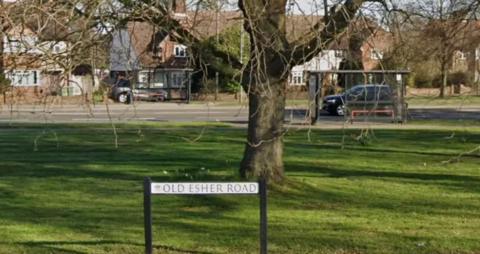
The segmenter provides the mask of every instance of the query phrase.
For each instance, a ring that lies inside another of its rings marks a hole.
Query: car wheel
[[[345,112],[344,111],[344,106],[342,105],[338,105],[336,109],[336,114],[339,116],[344,116]]]
[[[129,97],[127,93],[122,93],[118,95],[117,100],[118,102],[123,103],[127,103],[129,101]]]

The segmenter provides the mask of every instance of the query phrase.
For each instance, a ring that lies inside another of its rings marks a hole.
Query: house
[[[211,11],[200,11],[196,12],[189,12],[188,15],[189,18],[188,23],[190,31],[198,38],[206,39],[222,33],[232,28],[237,27],[239,28],[243,26],[243,14],[239,11],[223,11],[219,12]],[[337,69],[342,59],[343,51],[335,50],[325,50],[308,62],[302,65],[294,66],[289,77],[289,85],[296,86],[305,85],[304,75],[304,71],[309,70],[326,70]],[[323,18],[321,16],[309,15],[288,15],[286,23],[287,34],[290,42],[298,39],[307,32],[315,24]],[[242,50],[250,50],[248,47]],[[248,40],[248,37],[243,40]]]
[[[72,41],[79,41],[78,32],[85,29],[77,22],[74,26],[62,24],[35,13],[29,13],[23,2],[16,2],[2,5],[2,15],[10,17],[4,20],[2,38],[2,55],[1,59],[4,73],[11,83],[11,94],[28,100],[41,98],[50,95],[81,95],[92,94],[98,81],[93,74],[92,68],[74,56],[71,52],[79,49],[72,46]],[[46,4],[41,6],[47,8]]]
[[[48,52],[54,55],[60,54],[65,50],[66,46],[65,42],[40,41],[37,35],[31,29],[19,26],[7,28],[2,39],[3,43],[3,66],[5,75],[10,81],[15,94],[23,96],[29,96],[33,95],[38,96],[45,94],[52,93],[56,88],[61,86],[61,79],[59,76],[61,72],[60,68],[54,64],[43,59],[45,51],[50,51],[50,48],[54,48],[54,52]]]
[[[392,38],[391,34],[387,32],[372,21],[359,19],[341,36],[325,50],[324,50],[307,62],[293,67],[289,79],[289,86],[302,86],[306,84],[304,76],[304,71],[317,71],[338,70],[346,58],[358,58],[362,65],[362,69],[369,70],[378,69],[384,54],[392,44]],[[236,26],[241,27],[243,22],[243,17],[241,11],[224,11],[217,13],[213,11],[200,11],[188,13],[190,29],[198,38],[206,38],[211,37],[228,29]],[[316,15],[287,15],[286,26],[288,40],[291,42],[301,39],[304,34],[308,33],[313,26],[318,23],[322,23],[323,17]],[[358,40],[360,43],[359,47],[352,45],[352,40]]]
[[[124,28],[114,31],[112,46],[110,52],[111,77],[115,81],[117,74],[128,74],[138,85],[153,88],[161,88],[171,91],[182,89],[187,81],[186,70],[191,67],[192,63],[188,57],[188,48],[184,45],[175,41],[169,34],[170,31],[165,31],[145,22],[130,22]],[[176,19],[198,39],[205,39],[213,37],[235,27],[242,27],[243,17],[241,11],[224,11],[218,12],[205,10],[192,12],[186,10],[184,0],[171,1],[170,10],[172,16]],[[351,48],[348,42],[349,36],[343,36],[329,48],[304,64],[293,67],[288,83],[293,86],[305,85],[306,81],[304,75],[304,71],[337,70],[348,55]],[[357,49],[362,54],[361,58],[366,70],[376,68],[383,57],[383,52],[387,50],[388,44],[388,33],[377,27],[370,24],[361,29],[364,34],[362,38],[362,47]],[[323,17],[312,15],[287,15],[287,34],[290,41],[296,40],[308,31],[315,24],[322,21]],[[360,30],[361,22],[357,22],[356,29]],[[348,31],[353,34],[355,29]]]
[[[112,41],[110,49],[110,75],[113,81],[116,81],[119,75],[126,75],[129,79],[133,80],[136,86],[140,87],[165,90],[168,92],[167,99],[182,98],[186,97],[186,90],[187,86],[190,81],[190,63],[187,46],[175,41],[171,35],[171,31],[160,29],[146,22],[128,22],[125,27],[115,30],[112,37]],[[185,1],[171,1],[170,10],[172,17],[181,22],[186,22],[187,16]]]
[[[306,80],[304,76],[304,71],[321,71],[338,69],[343,57],[343,51],[332,49],[323,50],[323,51],[306,63],[299,65],[293,67],[289,78],[289,86],[303,86],[306,84]],[[286,26],[288,40],[292,42],[298,40],[303,36],[308,33],[313,26],[318,23],[323,23],[323,16],[313,15],[287,15]]]
[[[393,44],[393,36],[382,28],[370,20],[362,19],[358,19],[353,22],[342,35],[341,35],[325,50],[324,50],[308,62],[293,67],[290,79],[290,85],[305,85],[304,71],[328,71],[344,69],[360,69],[368,71],[381,68],[381,64],[385,54]],[[287,26],[287,33],[291,34],[295,37],[294,31],[298,34],[301,29],[300,34],[308,31],[313,25],[322,20],[322,16],[306,16],[299,15],[289,18],[292,20]],[[291,27],[290,32],[288,28]]]
[[[472,82],[478,85],[480,82],[480,21],[469,21],[464,23],[460,28],[456,35],[456,42],[454,46],[454,50],[450,66],[450,73],[460,72],[467,73],[470,77]]]

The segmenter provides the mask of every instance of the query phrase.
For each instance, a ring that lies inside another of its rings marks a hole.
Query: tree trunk
[[[441,73],[442,79],[440,89],[440,93],[439,97],[442,98],[446,97],[445,96],[445,90],[448,84],[448,65],[444,63],[442,65],[442,69]]]
[[[283,135],[284,133],[283,124],[285,113],[285,92],[287,81],[286,79],[277,79],[269,84],[251,84],[249,95],[249,115],[247,143],[245,149],[240,171],[243,178],[256,177],[264,177],[275,182],[281,181],[284,177],[283,150]]]

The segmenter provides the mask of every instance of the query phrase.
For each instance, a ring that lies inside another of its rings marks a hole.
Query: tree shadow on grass
[[[400,178],[427,181],[454,181],[462,183],[467,182],[480,185],[480,177],[467,175],[451,174],[437,174],[431,173],[409,172],[389,171],[369,170],[359,166],[358,169],[332,168],[315,165],[296,164],[288,166],[296,172],[313,172],[321,174],[324,176],[337,178],[354,177],[383,178]]]
[[[284,191],[280,188],[275,188],[273,195],[279,195],[283,198],[274,198],[274,202],[283,207],[290,207],[297,210],[341,210],[354,207],[364,210],[381,209],[389,213],[400,214],[408,214],[413,212],[420,214],[436,216],[464,216],[474,218],[480,216],[478,202],[459,202],[459,200],[450,198],[440,198],[435,195],[424,195],[421,193],[417,198],[414,192],[405,195],[393,188],[391,196],[388,190],[388,184],[383,185],[384,191],[379,192],[373,187],[371,188],[358,186],[355,182],[347,182],[337,188],[316,186],[297,180],[289,180],[287,184],[287,190]],[[458,185],[463,185],[462,180],[458,180]],[[358,172],[350,175],[359,176]],[[374,174],[375,177],[379,177],[379,175]],[[480,191],[475,194],[479,196]]]
[[[351,152],[365,152],[369,154],[381,153],[382,154],[410,155],[431,156],[438,156],[449,157],[458,156],[459,154],[458,150],[449,152],[446,151],[442,152],[434,152],[428,151],[428,146],[424,149],[418,148],[415,150],[400,149],[381,147],[372,147],[356,145],[348,144],[344,145],[344,150],[341,149],[343,145],[341,143],[333,144],[297,144],[287,143],[287,150],[296,150],[312,149],[312,151],[321,151],[326,152],[337,153],[340,151],[344,151],[344,153]],[[480,155],[472,153],[473,154],[464,154],[463,157],[472,158],[480,158]]]
[[[83,246],[89,246],[112,245],[123,245],[134,246],[143,248],[145,247],[144,243],[140,243],[128,241],[102,240],[95,240],[91,241],[28,241],[6,242],[0,242],[0,243],[5,244],[13,244],[27,246],[31,248],[40,248],[44,249],[49,252],[54,251],[53,253],[78,254],[83,254],[88,252],[79,251],[70,249],[63,247],[57,247],[60,246],[76,245]],[[158,251],[162,252],[166,251],[178,253],[193,254],[211,254],[214,252],[208,252],[192,250],[180,248],[164,245],[154,244],[153,247]]]

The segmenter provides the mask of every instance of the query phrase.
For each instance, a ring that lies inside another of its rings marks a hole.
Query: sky
[[[293,4],[293,10],[292,10],[294,14],[308,14],[317,13],[315,14],[323,15],[323,0],[290,0]],[[238,0],[227,0],[231,6],[232,9],[237,9],[237,4]],[[187,1],[194,2],[198,0],[196,0],[189,0]],[[328,1],[331,2],[331,0]]]
[[[323,0],[295,0],[294,3],[295,4],[294,13],[299,14],[303,12],[307,14],[315,13],[323,15]]]

